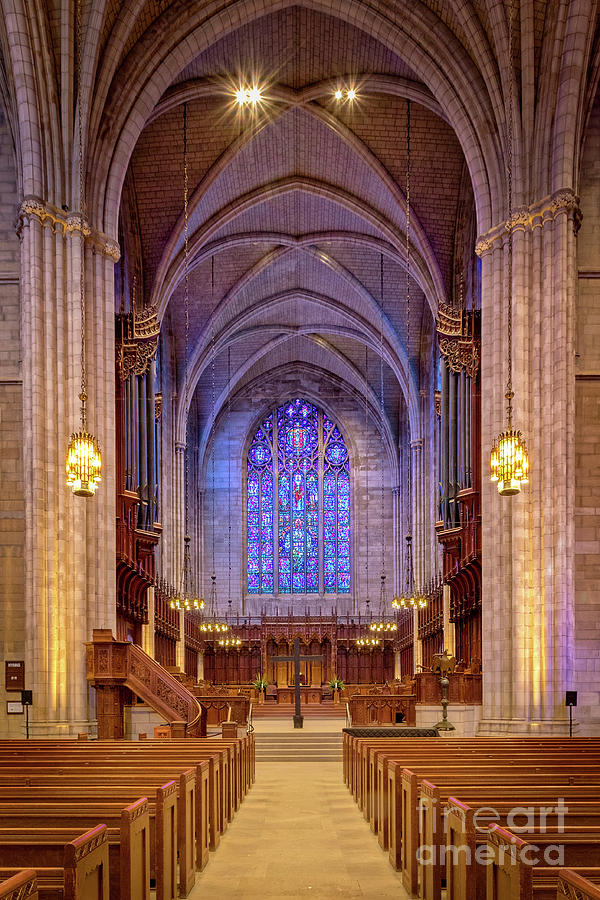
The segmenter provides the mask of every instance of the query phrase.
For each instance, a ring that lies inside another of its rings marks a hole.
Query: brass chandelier
[[[355,641],[356,646],[360,649],[372,649],[379,646],[381,642],[379,638],[374,636],[367,635],[365,636],[358,637]]]
[[[383,252],[380,256],[380,405],[380,434],[381,438],[380,445],[380,499],[381,531],[381,568],[380,597],[378,618],[370,623],[369,630],[373,633],[387,633],[397,631],[397,623],[386,617],[387,598],[386,577],[385,567],[386,563],[386,543],[384,505],[384,466],[385,456],[384,425],[385,410],[384,405],[384,367],[383,362],[384,344],[383,339],[384,317],[384,287]]]
[[[409,450],[408,475],[408,502],[407,519],[408,531],[406,539],[405,571],[403,589],[400,596],[395,596],[392,601],[392,607],[397,610],[408,609],[424,609],[427,605],[427,598],[421,590],[415,589],[411,527],[412,515],[410,510],[412,502],[412,463]],[[406,125],[406,243],[405,251],[406,255],[406,317],[407,357],[410,361],[411,333],[410,290],[411,248],[410,238],[411,222],[411,192],[410,188],[411,164],[411,103],[407,99],[406,114],[407,118]]]
[[[513,114],[513,4],[511,0],[509,11],[509,30],[508,55],[510,74],[507,149],[507,203],[508,217],[506,227],[508,231],[507,323],[507,353],[508,373],[505,397],[507,401],[507,426],[493,441],[490,458],[490,480],[498,484],[498,493],[504,496],[511,496],[519,493],[522,485],[528,484],[529,468],[529,459],[526,445],[521,433],[513,427],[512,416],[512,402],[514,395],[512,384],[512,307],[513,245],[512,199]]]
[[[77,61],[78,133],[80,198],[80,237],[81,241],[80,262],[80,305],[81,327],[81,387],[79,398],[81,402],[80,417],[80,430],[72,434],[68,448],[66,462],[66,470],[67,484],[76,496],[93,497],[101,480],[102,463],[100,447],[96,439],[87,429],[87,398],[86,344],[85,249],[85,235],[90,232],[86,222],[86,203],[82,127],[82,27],[81,0],[76,3]]]

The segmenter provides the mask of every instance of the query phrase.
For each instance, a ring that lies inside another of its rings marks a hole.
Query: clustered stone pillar
[[[501,497],[488,477],[491,440],[505,427],[507,334],[506,268],[508,241],[504,224],[488,233],[477,243],[482,262],[482,345],[488,349],[482,356],[482,481],[482,523],[483,596],[482,617],[484,686],[481,734],[509,732],[566,733],[565,694],[572,673],[574,534],[574,341],[575,241],[574,228],[578,215],[577,199],[568,191],[562,191],[513,216],[513,351],[514,423],[527,440],[530,462],[530,483],[515,497]]]
[[[84,642],[90,640],[93,628],[115,628],[115,461],[114,438],[115,376],[114,335],[114,265],[119,253],[116,243],[84,226],[85,239],[86,357],[88,380],[88,428],[101,444],[104,477],[95,497],[86,499],[73,496],[66,484],[65,463],[70,434],[80,429],[81,351],[80,273],[82,244],[80,216],[68,216],[35,198],[25,198],[20,209],[19,232],[21,241],[25,498],[26,510],[26,575],[24,604],[27,611],[27,681],[33,692],[32,735],[74,735],[88,729],[94,717],[94,694],[86,689]]]

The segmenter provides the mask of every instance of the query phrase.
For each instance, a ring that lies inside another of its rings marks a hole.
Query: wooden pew
[[[35,821],[75,826],[89,821],[90,815],[116,826],[125,801],[143,788],[156,799],[147,805],[151,828],[150,837],[151,859],[157,883],[157,898],[169,898],[174,895],[173,867],[171,847],[175,846],[175,858],[179,854],[180,864],[181,890],[185,896],[194,884],[196,867],[203,869],[208,860],[208,829],[206,805],[201,809],[197,795],[197,768],[201,768],[200,778],[205,786],[208,773],[208,764],[204,763],[199,767],[192,767],[164,785],[156,787],[145,777],[122,786],[106,779],[101,782],[91,773],[89,777],[91,783],[74,786],[66,775],[64,781],[49,788],[31,785],[0,788],[0,818],[6,810],[5,820],[9,820],[11,805],[15,820],[30,823]]]
[[[550,792],[569,787],[572,778],[578,779],[581,786],[589,787],[596,776],[596,784],[600,786],[600,768],[596,766],[573,777],[567,768],[560,775],[555,762],[545,766],[537,766],[535,771],[531,771],[533,763],[528,768],[501,764],[488,767],[480,767],[472,763],[461,766],[445,767],[437,771],[428,765],[416,771],[402,769],[401,784],[400,815],[401,829],[395,824],[395,857],[400,853],[403,882],[407,890],[416,893],[418,881],[418,865],[420,789],[423,780],[435,779],[435,785],[442,790],[447,788],[460,794],[460,787],[467,788],[477,785],[489,787],[491,795],[500,783],[515,786],[520,790],[536,786]],[[397,847],[401,835],[401,848]]]
[[[148,804],[144,797],[122,810],[119,828],[107,829],[109,856],[110,892],[111,900],[148,900],[150,881],[149,852],[150,842]],[[14,828],[0,828],[0,867],[29,866],[57,867],[62,864],[65,844],[77,839],[79,835],[74,828]]]
[[[432,815],[428,816],[429,822],[423,835],[423,842],[431,851],[432,858],[440,868],[427,865],[422,868],[421,893],[422,898],[441,897],[441,879],[434,872],[446,871],[446,900],[477,900],[485,895],[486,867],[475,862],[487,842],[488,826],[493,819],[501,818],[501,825],[512,810],[525,806],[545,810],[540,817],[540,825],[554,833],[561,823],[560,814],[549,812],[551,786],[534,794],[519,791],[510,799],[489,791],[482,797],[477,797],[471,805],[451,796],[446,804],[445,827],[440,834],[436,834]],[[568,811],[564,815],[564,823],[569,829],[587,827],[600,830],[600,789],[592,799],[588,788],[586,799],[575,798],[567,791],[563,798]],[[546,880],[551,884],[551,889],[547,884],[543,887],[553,896],[556,884],[556,868]],[[441,854],[441,848],[444,844],[448,847],[462,849],[447,853],[444,860]],[[529,839],[526,833],[520,837]],[[422,788],[428,787],[425,781]]]
[[[27,869],[17,873],[0,883],[0,900],[35,900],[39,900],[39,896],[37,886],[37,877],[34,869]]]
[[[21,779],[21,783],[50,785],[67,776],[73,785],[90,783],[91,772],[114,782],[117,777],[123,782],[136,778],[142,770],[152,778],[152,783],[172,777],[174,773],[180,771],[184,764],[198,763],[202,760],[208,760],[210,848],[215,850],[231,816],[229,801],[229,763],[230,749],[219,744],[209,750],[202,748],[189,752],[155,750],[153,755],[145,750],[145,744],[133,745],[136,749],[132,756],[132,750],[99,751],[94,755],[93,745],[83,745],[87,751],[81,756],[70,754],[68,760],[63,751],[56,765],[51,765],[48,753],[44,753],[44,764],[33,758],[24,758],[18,763],[0,758],[0,787],[15,783],[15,779]],[[24,765],[31,767],[31,771],[24,772]],[[144,749],[138,754],[137,747]]]
[[[40,900],[109,900],[109,845],[107,839],[107,829],[105,825],[98,826],[66,843],[62,849],[62,867],[28,869],[26,873],[4,867],[0,868],[0,898],[15,900],[34,897]],[[21,878],[21,893],[10,894],[10,885],[17,886]],[[35,880],[35,886],[32,881],[32,875]]]
[[[552,900],[556,897],[562,862],[555,866],[546,864],[552,859],[544,859],[545,864],[538,864],[541,853],[544,857],[546,852],[556,854],[559,847],[563,849],[566,865],[570,867],[585,867],[590,859],[596,859],[600,850],[600,828],[566,826],[564,830],[539,832],[527,835],[530,840],[525,840],[494,822],[487,833],[484,874],[475,876],[472,871],[451,877],[452,890],[456,890],[466,878],[477,879],[479,886],[478,899],[484,896],[489,900]],[[481,888],[485,882],[485,894],[481,894]]]
[[[565,900],[565,898],[570,898],[570,900],[600,900],[600,887],[589,880],[578,872],[568,869],[562,869],[559,874],[556,896],[556,900]]]

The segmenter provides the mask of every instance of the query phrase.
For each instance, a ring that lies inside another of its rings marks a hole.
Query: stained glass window
[[[281,406],[263,422],[255,434],[248,453],[247,470],[247,574],[249,594],[298,593],[303,594],[350,593],[350,490],[349,457],[342,434],[332,421],[308,401],[298,398]]]

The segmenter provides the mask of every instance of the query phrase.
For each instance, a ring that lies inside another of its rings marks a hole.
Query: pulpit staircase
[[[139,647],[131,642],[115,640],[110,630],[100,629],[93,631],[93,640],[86,645],[86,658],[87,680],[95,687],[97,696],[98,737],[102,739],[114,739],[123,738],[123,707],[134,702],[132,695],[139,698],[170,725],[172,737],[197,737],[206,735],[206,718],[198,701],[185,685]]]

